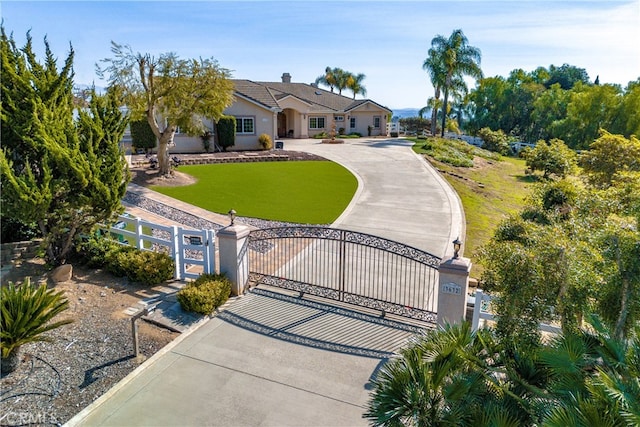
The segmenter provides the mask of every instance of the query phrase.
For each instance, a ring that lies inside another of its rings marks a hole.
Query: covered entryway
[[[277,130],[279,138],[290,138],[299,137],[299,131],[296,131],[296,116],[299,115],[299,112],[290,108],[286,108],[277,114]]]

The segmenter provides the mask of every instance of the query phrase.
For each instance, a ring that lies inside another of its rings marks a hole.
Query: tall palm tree
[[[442,107],[442,103],[440,101],[442,87],[444,86],[446,73],[444,68],[444,64],[441,57],[434,48],[430,48],[428,54],[429,55],[423,64],[423,69],[427,71],[434,88],[434,97],[429,99],[429,105],[432,109],[431,124],[431,134],[435,136],[437,129],[437,116],[438,110]]]
[[[354,101],[357,94],[361,94],[362,96],[366,96],[367,90],[362,84],[362,83],[366,76],[362,73],[356,74],[349,73],[347,81],[347,88],[353,92]]]
[[[432,71],[436,74],[435,79],[437,83],[442,89],[444,93],[443,113],[441,135],[443,137],[446,123],[448,100],[450,93],[464,76],[470,76],[477,79],[482,78],[483,74],[480,67],[481,57],[481,53],[479,49],[468,44],[468,40],[462,31],[459,29],[453,31],[449,38],[439,35],[432,39],[429,57],[424,61],[431,76]]]

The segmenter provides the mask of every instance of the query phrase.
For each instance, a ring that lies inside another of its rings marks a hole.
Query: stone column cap
[[[219,236],[228,237],[242,238],[246,236],[250,233],[251,229],[247,226],[238,224],[233,224],[235,225],[230,225],[219,230],[215,233]]]
[[[444,271],[452,273],[456,273],[461,274],[465,273],[467,274],[470,272],[472,264],[469,258],[459,257],[455,258],[450,258],[442,260],[438,268],[440,272]]]

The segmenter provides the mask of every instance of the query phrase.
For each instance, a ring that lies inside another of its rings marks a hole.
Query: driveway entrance
[[[362,417],[367,403],[371,376],[417,329],[411,326],[320,303],[257,288],[250,293],[230,303],[224,311],[175,345],[154,363],[150,364],[124,386],[115,388],[104,402],[72,419],[68,425],[101,426],[147,425],[160,426],[363,426],[368,424]]]

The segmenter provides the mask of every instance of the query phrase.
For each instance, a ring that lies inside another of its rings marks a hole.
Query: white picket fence
[[[215,262],[216,238],[214,230],[203,230],[187,229],[175,226],[167,226],[147,221],[126,214],[119,216],[119,222],[108,229],[112,238],[116,239],[122,244],[128,244],[142,250],[147,250],[167,253],[175,262],[174,278],[180,280],[197,278],[201,273],[216,273]]]
[[[478,289],[475,295],[474,310],[472,320],[472,330],[476,331],[485,324],[485,321],[493,321],[495,317],[491,312],[491,304],[492,296],[485,294],[482,290]],[[540,323],[539,328],[541,331],[551,333],[561,333],[561,328],[557,326],[545,323]]]

